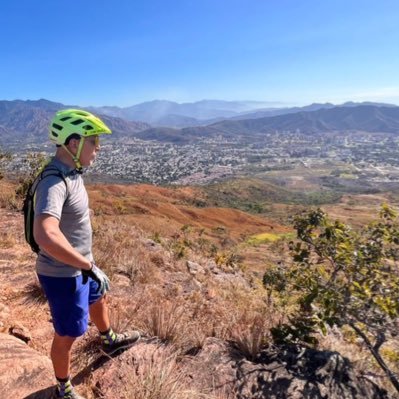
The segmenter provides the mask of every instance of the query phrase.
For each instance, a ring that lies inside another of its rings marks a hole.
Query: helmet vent
[[[66,117],[60,119],[61,121],[65,121],[71,119],[71,117],[70,116],[66,116]]]
[[[52,131],[51,132],[53,136],[58,137],[58,134],[56,132]]]
[[[60,130],[64,129],[62,128],[64,127],[58,124],[54,123],[52,124],[53,128]]]
[[[78,125],[84,122],[84,120],[82,119],[78,119],[76,120],[71,122],[72,125]]]
[[[86,125],[82,127],[83,129],[88,130],[93,130],[93,127],[90,125]]]

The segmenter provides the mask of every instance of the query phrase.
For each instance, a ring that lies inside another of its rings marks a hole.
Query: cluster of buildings
[[[222,136],[201,139],[190,144],[180,145],[155,141],[145,141],[134,138],[116,138],[105,141],[94,166],[88,172],[88,177],[92,176],[104,181],[162,184],[204,184],[235,176],[253,176],[270,171],[294,169],[298,166],[311,168],[315,163],[324,163],[334,169],[336,164],[347,164],[351,171],[351,178],[367,178],[374,182],[399,181],[399,139],[396,135],[382,133],[340,132],[306,135],[308,134],[297,132],[278,132],[248,137],[244,135],[226,138]],[[14,153],[12,161],[6,165],[9,170],[23,173],[29,170],[29,165],[24,157],[26,153],[40,149],[27,146]],[[40,150],[49,151],[53,149],[47,147]]]

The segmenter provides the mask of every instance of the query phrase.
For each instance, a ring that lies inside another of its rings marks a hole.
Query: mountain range
[[[203,137],[246,135],[250,138],[259,134],[290,131],[298,131],[308,134],[320,133],[332,131],[354,131],[399,133],[399,107],[391,104],[367,103],[347,103],[337,106],[329,103],[323,104],[312,104],[304,107],[260,109],[231,117],[226,116],[204,126],[197,125],[176,129],[174,122],[184,117],[187,123],[195,121],[197,115],[222,115],[221,107],[225,107],[225,115],[236,113],[241,110],[260,105],[260,103],[212,101],[205,100],[197,103],[177,104],[187,115],[164,114],[161,118],[167,123],[162,127],[151,125],[142,120],[149,120],[152,112],[156,115],[161,115],[161,109],[176,110],[175,103],[164,101],[155,101],[141,104],[123,109],[115,107],[104,107],[90,108],[101,117],[117,136],[133,136],[146,140],[155,140],[180,144],[189,143]],[[42,99],[35,101],[28,100],[0,101],[0,138],[3,145],[10,139],[22,141],[46,135],[50,120],[56,111],[63,108],[81,108],[76,105],[67,105]],[[130,110],[130,118],[135,114],[139,121],[128,119],[124,112]],[[110,115],[109,109],[114,109],[114,116]]]
[[[248,112],[254,112],[255,110],[262,109],[273,104],[273,103],[250,101],[236,101],[206,100],[190,103],[179,103],[163,100],[154,100],[123,108],[117,107],[88,107],[93,111],[110,116],[118,117],[130,120],[137,120],[149,123],[155,126],[182,127],[204,125],[231,117],[242,115]]]
[[[276,131],[299,131],[307,133],[319,133],[333,131],[357,130],[369,132],[399,133],[399,107],[393,107],[370,105],[355,105],[349,106],[336,106],[329,108],[324,108],[313,111],[304,111],[254,119],[236,120],[227,120],[210,125],[215,129],[230,134],[272,133]]]
[[[163,100],[155,100],[124,108],[116,107],[89,107],[93,112],[114,117],[119,117],[127,120],[142,121],[150,124],[155,127],[160,127],[181,128],[199,126],[205,126],[228,119],[234,120],[253,119],[275,116],[306,111],[315,111],[321,109],[330,109],[337,106],[330,103],[321,104],[315,103],[302,107],[276,107],[274,103],[270,103],[250,101],[236,101],[204,100],[192,103],[179,103]],[[378,103],[365,102],[360,105],[369,105],[395,107],[394,105]],[[348,102],[341,105],[347,107],[358,106],[360,103]]]
[[[379,132],[399,134],[399,107],[368,105],[354,105],[348,106],[335,106],[331,108],[325,108],[314,111],[303,111],[255,119],[233,120],[226,120],[206,126],[189,127],[181,129],[160,128],[152,128],[135,134],[135,136],[145,140],[155,140],[182,144],[189,143],[203,137],[214,137],[218,136],[231,137],[239,135],[244,136],[249,140],[254,140],[260,134],[270,133],[299,132],[307,134],[312,134],[341,131],[345,132],[360,131],[377,133]]]
[[[243,114],[230,118],[230,119],[234,120],[251,119],[259,119],[257,118],[276,116],[286,114],[301,112],[306,111],[304,112],[316,111],[320,109],[330,109],[338,106],[331,103],[314,103],[307,106],[301,107],[281,108],[277,108],[261,109],[254,112],[247,112]],[[347,102],[339,106],[344,107],[356,107],[360,105],[369,105],[381,107],[396,107],[396,105],[390,104],[381,103],[365,102],[359,103],[351,102]]]

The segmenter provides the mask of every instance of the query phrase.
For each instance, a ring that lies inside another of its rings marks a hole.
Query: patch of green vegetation
[[[304,205],[319,205],[337,203],[341,200],[342,194],[334,191],[326,190],[322,190],[318,191],[315,191],[307,193],[302,193],[297,200],[292,201],[293,204]]]
[[[248,244],[256,246],[265,243],[274,242],[283,239],[291,239],[295,238],[295,234],[293,233],[262,233],[260,234],[254,235],[250,237],[247,241]]]
[[[382,192],[379,188],[371,186],[369,181],[365,178],[349,179],[339,178],[332,176],[321,176],[320,179],[322,185],[338,195],[345,194],[376,194]]]

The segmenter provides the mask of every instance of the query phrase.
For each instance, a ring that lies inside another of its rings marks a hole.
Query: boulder
[[[23,398],[41,389],[54,385],[54,378],[52,365],[50,359],[34,350],[27,345],[22,341],[13,336],[5,334],[0,334],[0,377],[1,397],[8,398]],[[44,399],[44,395],[39,397]]]

